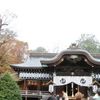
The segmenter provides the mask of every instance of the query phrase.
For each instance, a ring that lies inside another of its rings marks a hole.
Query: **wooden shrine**
[[[84,94],[85,99],[86,98],[94,92],[96,91],[96,87],[99,87],[100,85],[100,58],[100,54],[91,54],[88,52],[84,50],[77,48],[75,47],[77,46],[73,46],[70,48],[57,54],[53,53],[30,53],[30,57],[29,58],[25,63],[19,64],[14,64],[10,66],[18,73],[18,77],[21,79],[18,81],[18,85],[20,86],[21,93],[23,97],[23,99],[28,100],[24,98],[45,98],[49,96],[50,94],[50,92],[52,92],[56,95],[62,95],[62,91],[65,91],[68,95],[70,99],[70,97],[74,98],[76,92],[79,91],[83,94]],[[32,99],[27,99],[30,100]],[[94,87],[95,85],[95,89]]]

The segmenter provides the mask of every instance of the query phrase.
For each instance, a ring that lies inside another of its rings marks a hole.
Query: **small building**
[[[100,58],[99,54],[91,54],[88,52],[84,50],[77,48],[74,46],[70,47],[72,48],[68,48],[68,49],[57,54],[55,53],[30,53],[30,57],[29,58],[25,63],[19,64],[12,64],[11,67],[17,72],[18,76],[21,79],[18,81],[18,85],[20,86],[21,93],[23,97],[23,100],[30,100],[33,98],[44,98],[43,100],[53,92],[56,95],[62,96],[62,91],[65,91],[67,94],[69,98],[74,98],[75,93],[79,91],[83,94],[84,94],[85,99],[86,98],[94,92],[95,92],[97,87],[99,87],[100,83],[100,61],[99,57]]]

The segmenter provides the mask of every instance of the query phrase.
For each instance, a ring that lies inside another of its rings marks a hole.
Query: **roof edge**
[[[99,65],[100,65],[100,60],[98,60],[91,55],[90,53],[85,50],[79,49],[67,49],[69,50],[65,50],[61,52],[54,57],[48,60],[41,60],[41,64],[45,65],[52,64],[56,63],[57,62],[61,59],[62,59],[63,56],[67,54],[78,55],[82,55],[86,56],[89,61],[94,64]]]

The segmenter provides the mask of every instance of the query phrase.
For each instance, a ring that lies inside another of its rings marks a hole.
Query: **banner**
[[[55,86],[65,85],[71,83],[72,82],[78,85],[83,86],[87,86],[87,87],[91,85],[92,83],[92,77],[90,76],[54,76],[54,77],[53,81]]]

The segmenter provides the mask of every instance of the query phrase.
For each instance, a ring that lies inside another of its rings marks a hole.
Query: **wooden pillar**
[[[66,92],[68,95],[68,90],[67,85],[66,83]]]
[[[25,100],[27,100],[27,86],[26,79],[25,78],[24,83],[25,95]]]
[[[79,88],[79,84],[78,87],[78,93],[80,91]]]
[[[38,87],[37,85],[38,93],[39,95],[40,93],[40,80],[38,80],[37,83]]]
[[[72,81],[71,85],[72,91],[72,97],[74,97],[74,83]]]

